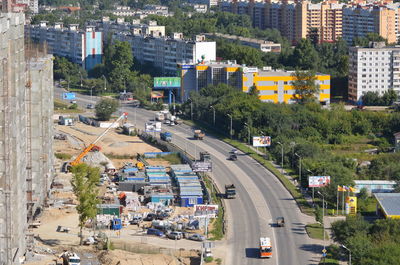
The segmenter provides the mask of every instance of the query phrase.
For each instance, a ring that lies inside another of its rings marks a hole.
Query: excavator
[[[115,121],[100,135],[76,157],[70,164],[70,166],[74,166],[80,164],[83,157],[87,155],[87,153],[95,149],[98,151],[100,150],[100,147],[96,146],[96,144],[101,138],[105,136],[112,127],[122,119],[126,119],[128,114],[126,113],[128,112],[125,112]]]

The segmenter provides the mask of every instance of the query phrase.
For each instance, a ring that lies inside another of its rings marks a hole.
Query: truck
[[[271,241],[269,237],[261,237],[260,240],[259,253],[259,257],[262,258],[271,258],[272,256],[272,246]]]
[[[67,251],[61,255],[61,257],[63,260],[63,265],[80,265],[80,258],[76,253]]]
[[[200,152],[200,161],[207,162],[211,161],[211,157],[209,153],[206,151],[202,151],[204,152]]]
[[[225,185],[225,198],[228,199],[234,199],[236,196],[236,188],[234,184],[228,184],[230,185]]]
[[[168,142],[171,142],[172,140],[172,134],[169,132],[163,132],[159,134],[161,135],[160,136],[161,140]]]
[[[276,220],[276,226],[279,227],[284,227],[285,225],[284,217],[277,217]]]
[[[160,112],[156,113],[156,120],[159,121],[163,121],[164,119],[164,113]]]
[[[197,140],[203,140],[203,139],[205,135],[201,130],[195,130],[194,133],[194,138]]]

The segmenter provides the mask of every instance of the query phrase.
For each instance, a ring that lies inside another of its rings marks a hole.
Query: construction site
[[[53,111],[53,64],[51,56],[32,47],[25,47],[24,38],[24,14],[18,13],[0,13],[0,157],[0,264],[18,264],[24,260],[25,254],[33,249],[33,236],[31,232],[30,225],[41,211],[51,183],[53,174],[53,125],[52,121]]]

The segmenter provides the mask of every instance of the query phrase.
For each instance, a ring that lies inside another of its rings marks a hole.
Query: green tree
[[[126,88],[126,84],[130,75],[133,64],[133,57],[131,47],[128,42],[124,42],[116,41],[113,48],[113,53],[108,64],[109,66],[109,79],[114,89],[118,91],[122,91]]]
[[[301,39],[295,48],[292,56],[292,60],[294,64],[294,66],[302,70],[316,70],[319,63],[319,58],[318,54],[310,40],[306,39]]]
[[[98,120],[104,121],[109,120],[112,114],[113,113],[118,109],[119,105],[118,101],[115,100],[110,98],[103,98],[101,101],[96,104],[95,109],[95,114]]]
[[[100,172],[98,168],[94,168],[87,165],[83,163],[76,166],[72,167],[71,172],[73,173],[73,177],[71,183],[75,194],[79,203],[76,208],[79,215],[80,239],[80,245],[82,245],[83,240],[83,236],[82,232],[83,228],[88,220],[95,218],[97,213],[97,205],[101,201],[97,198],[98,194],[98,190],[95,185],[99,182]]]
[[[315,72],[311,71],[301,71],[297,70],[292,76],[293,76],[294,80],[292,83],[294,89],[295,89],[296,93],[294,97],[298,102],[304,104],[304,103],[315,102],[316,100],[316,95],[319,91],[319,86],[320,85],[316,84],[316,79]]]

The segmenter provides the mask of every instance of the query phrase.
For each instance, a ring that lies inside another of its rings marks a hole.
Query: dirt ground
[[[130,136],[119,133],[115,129],[111,129],[96,145],[100,146],[104,154],[112,154],[122,156],[128,156],[135,157],[137,153],[143,154],[145,152],[160,152],[161,150],[146,143],[136,136]],[[72,139],[64,140],[55,140],[54,148],[56,153],[66,153],[72,155],[76,155],[80,153],[85,146],[87,146],[97,138],[105,129],[91,126],[81,123],[77,123],[73,126],[68,126],[56,125],[55,130],[70,136],[76,139],[76,142]],[[133,162],[137,161],[130,159],[116,159],[117,164],[122,164],[123,161]],[[109,157],[113,162],[113,158]]]

